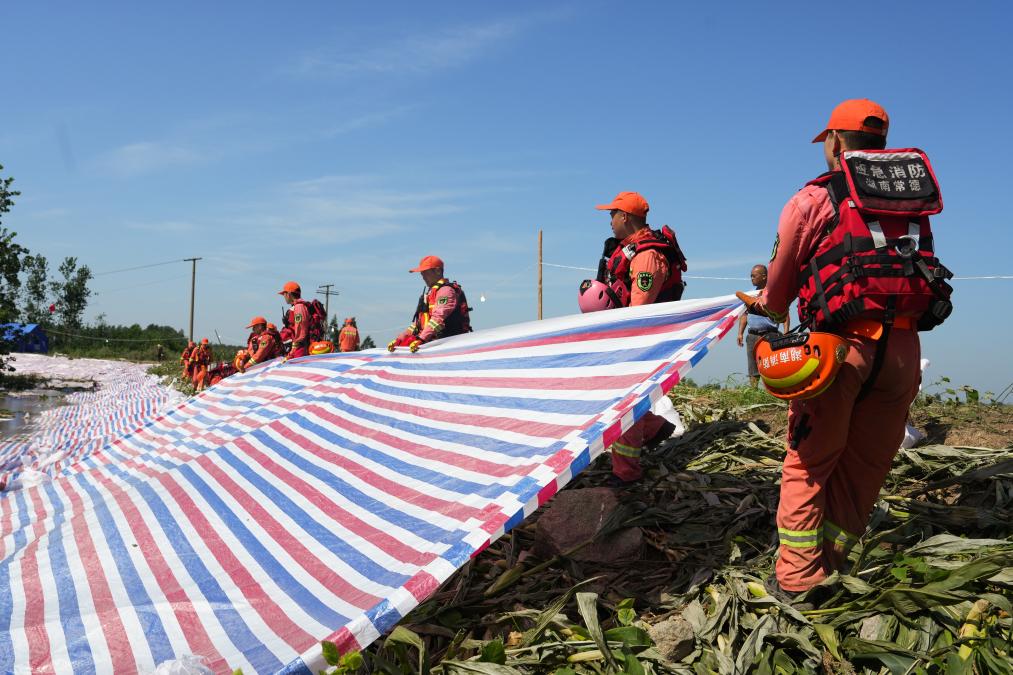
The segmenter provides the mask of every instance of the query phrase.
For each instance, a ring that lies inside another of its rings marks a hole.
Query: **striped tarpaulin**
[[[148,366],[144,364],[93,359],[72,359],[32,354],[15,354],[14,362],[17,373],[42,375],[57,382],[94,382],[94,391],[80,391],[67,395],[59,406],[36,414],[30,429],[0,441],[0,489],[12,483],[25,469],[54,474],[122,435],[139,427],[168,406],[180,399],[181,395],[160,385],[158,377],[146,373]]]
[[[185,654],[199,654],[214,671],[313,673],[324,667],[319,642],[327,638],[346,650],[363,647],[388,630],[470,558],[549,499],[670,389],[733,325],[742,306],[731,296],[552,319],[455,337],[425,346],[416,354],[378,350],[274,362],[227,380],[82,459],[48,483],[0,495],[0,672],[142,672]]]

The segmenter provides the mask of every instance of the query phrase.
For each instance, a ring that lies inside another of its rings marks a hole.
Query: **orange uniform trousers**
[[[809,589],[845,565],[848,553],[865,530],[872,509],[903,438],[909,407],[918,391],[920,380],[920,343],[916,330],[895,328],[889,333],[881,369],[866,397],[859,401],[858,396],[872,369],[877,341],[863,337],[845,336],[852,348],[832,385],[816,398],[792,401],[789,410],[788,449],[783,465],[779,507],[776,519],[780,544],[775,576],[783,589],[796,592]]]
[[[644,444],[653,439],[659,432],[667,420],[648,411],[642,418],[612,444],[611,449],[612,473],[622,481],[635,481],[642,478],[641,456]]]

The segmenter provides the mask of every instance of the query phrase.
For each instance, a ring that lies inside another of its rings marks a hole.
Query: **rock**
[[[657,650],[664,658],[674,662],[680,661],[693,651],[695,643],[695,638],[692,625],[686,620],[680,617],[672,617],[649,627],[648,632],[655,644]]]
[[[555,496],[537,522],[535,550],[544,557],[565,553],[594,536],[611,513],[617,508],[619,503],[614,490],[603,487],[563,491]],[[627,528],[588,545],[571,555],[574,560],[599,563],[612,563],[639,558],[642,542],[642,534],[640,528]]]

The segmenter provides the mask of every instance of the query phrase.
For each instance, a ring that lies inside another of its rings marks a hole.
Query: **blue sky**
[[[1013,274],[1011,219],[1002,205],[1011,153],[1009,10],[1003,3],[879,3],[863,17],[848,17],[839,6],[810,3],[325,3],[7,3],[0,35],[5,67],[0,122],[0,161],[23,194],[5,221],[23,244],[55,261],[74,254],[97,273],[199,255],[196,333],[240,341],[251,315],[281,316],[278,288],[292,278],[308,289],[333,282],[342,295],[331,302],[339,318],[352,314],[382,344],[409,319],[422,282],[406,272],[423,254],[437,253],[468,292],[479,329],[530,319],[535,313],[535,244],[539,227],[545,231],[545,261],[593,268],[608,230],[607,217],[592,208],[622,190],[640,190],[651,203],[652,224],[674,227],[696,275],[746,278],[749,266],[768,258],[781,206],[799,186],[824,170],[821,147],[809,143],[841,99],[869,96],[891,113],[891,147],[921,146],[933,160],[947,208],[934,222],[939,254],[958,275]],[[928,374],[997,391],[1013,380],[1005,339],[1013,329],[1009,299],[1013,281],[957,281],[954,315],[943,328],[924,336],[924,352],[934,363]],[[112,322],[186,326],[189,300],[189,265],[177,264],[96,277],[88,319],[102,313]],[[550,316],[574,313],[581,271],[545,268],[545,313]],[[728,339],[697,369],[698,380],[743,371],[741,352]],[[686,298],[719,295],[744,287],[744,283],[691,279]]]

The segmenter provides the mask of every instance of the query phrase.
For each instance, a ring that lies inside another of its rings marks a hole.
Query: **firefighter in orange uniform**
[[[251,324],[247,327],[253,331],[249,349],[245,358],[237,366],[241,373],[250,366],[270,360],[279,355],[275,339],[267,329],[267,319],[261,316],[252,318]]]
[[[790,199],[781,214],[766,286],[758,301],[742,295],[750,309],[782,322],[793,299],[799,298],[799,318],[813,330],[838,334],[848,345],[836,377],[820,394],[790,400],[787,442],[776,521],[780,544],[775,577],[766,582],[772,593],[794,601],[834,571],[844,569],[848,554],[863,532],[904,434],[909,407],[918,390],[920,379],[920,347],[918,331],[930,329],[949,313],[948,272],[933,255],[928,216],[943,208],[930,166],[920,150],[885,150],[889,119],[883,107],[865,98],[839,104],[826,127],[812,142],[822,142],[829,172],[805,186]],[[880,211],[870,217],[861,210],[875,201]],[[869,179],[860,181],[854,177],[867,173]],[[842,277],[839,270],[854,270]]]
[[[287,314],[286,321],[287,327],[292,331],[292,344],[286,359],[298,358],[309,354],[311,314],[307,303],[301,300],[301,288],[298,283],[291,281],[286,283],[279,293],[291,307]]]
[[[444,276],[444,262],[436,256],[424,256],[416,268],[410,269],[410,273],[420,272],[427,289],[421,295],[410,327],[387,345],[387,349],[392,352],[399,346],[408,346],[411,352],[416,352],[422,344],[437,339],[472,331],[470,323],[470,312],[464,292],[456,282],[448,281]]]
[[[358,351],[360,348],[359,333],[356,325],[356,321],[354,317],[350,317],[345,320],[344,325],[339,333],[339,348],[341,352],[345,352]]]
[[[192,379],[191,355],[196,346],[194,342],[191,340],[184,349],[181,355],[180,360],[182,371],[182,375],[184,379],[188,380]]]
[[[271,323],[266,323],[266,332],[271,336],[274,341],[275,356],[282,356],[284,353],[284,345],[282,337],[275,324]]]
[[[213,359],[212,351],[207,338],[202,338],[201,343],[192,350],[190,359],[192,366],[192,381],[195,389],[198,393],[206,388],[208,381],[208,368]]]
[[[686,261],[673,232],[665,225],[661,230],[652,230],[647,222],[648,202],[637,192],[621,192],[608,204],[595,206],[599,210],[610,211],[612,230],[614,237],[606,241],[597,283],[613,292],[603,308],[614,308],[618,306],[637,306],[681,299],[684,288],[681,273],[687,269]],[[611,445],[613,484],[620,486],[642,479],[641,456],[644,448],[659,444],[671,436],[675,426],[663,418],[649,411]],[[583,295],[589,281],[581,286]],[[585,304],[582,297],[582,309],[589,311]]]

